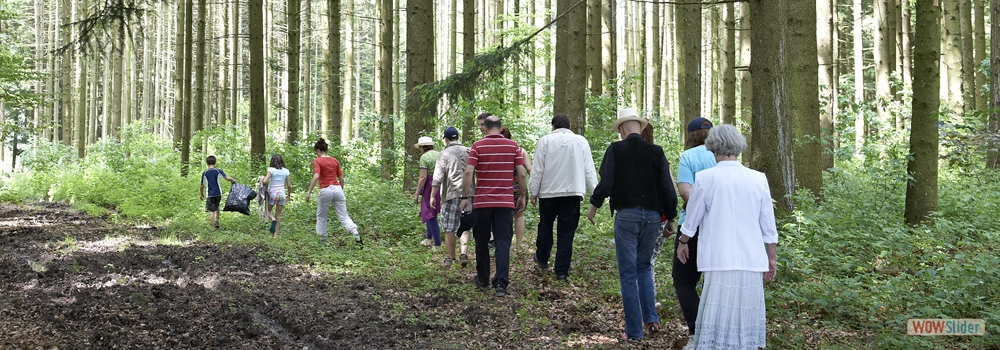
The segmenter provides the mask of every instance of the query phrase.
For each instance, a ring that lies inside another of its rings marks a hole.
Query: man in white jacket
[[[583,136],[577,135],[571,131],[569,118],[564,114],[556,114],[552,119],[552,132],[539,140],[536,147],[532,164],[533,171],[529,181],[529,188],[532,204],[538,206],[540,218],[537,235],[534,260],[540,269],[548,270],[548,262],[553,246],[553,230],[558,217],[557,240],[554,271],[558,280],[565,281],[568,276],[572,254],[572,245],[580,217],[580,204],[588,194],[593,192],[598,183],[597,173],[588,142]]]

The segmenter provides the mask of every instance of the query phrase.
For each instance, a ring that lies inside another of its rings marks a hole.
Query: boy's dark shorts
[[[219,210],[219,206],[221,201],[221,196],[217,196],[213,197],[209,197],[206,199],[206,203],[205,208],[206,208],[206,212],[214,212]]]
[[[475,221],[474,216],[472,211],[468,212],[462,212],[460,222],[459,228],[455,233],[460,235],[466,231],[471,231],[474,225]]]

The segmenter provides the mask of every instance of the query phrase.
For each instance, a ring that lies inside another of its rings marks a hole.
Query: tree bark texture
[[[816,3],[812,1],[785,0],[788,7],[783,20],[787,25],[789,44],[784,52],[788,55],[788,82],[792,92],[791,114],[794,118],[794,149],[790,150],[794,156],[795,178],[799,189],[810,190],[814,196],[821,197],[823,181],[822,174],[822,153],[818,77],[816,9]]]
[[[602,22],[601,12],[602,8],[601,4],[601,0],[587,0],[587,25],[586,29],[587,51],[587,71],[589,82],[590,93],[595,96],[601,95],[603,91],[602,40],[601,26]]]
[[[195,64],[195,82],[196,88],[193,105],[192,135],[202,130],[205,124],[205,98],[206,76],[206,28],[208,12],[207,11],[207,0],[198,0],[198,20],[197,25],[198,29],[197,44],[197,58]],[[201,150],[201,145],[197,145],[196,149]]]
[[[936,0],[916,0],[916,26],[914,34],[914,60],[913,77],[914,91],[912,107],[913,112],[910,137],[910,157],[907,166],[907,173],[913,178],[907,182],[906,188],[904,216],[907,224],[916,225],[929,219],[929,214],[937,210],[938,196],[938,122],[940,73],[937,61],[940,56],[941,36],[939,21],[941,11]]]
[[[59,101],[60,105],[58,137],[62,142],[63,145],[68,146],[72,144],[71,124],[73,116],[72,114],[73,93],[72,89],[73,85],[72,77],[73,67],[73,54],[74,50],[67,50],[62,55],[60,68],[60,90]],[[71,25],[73,21],[71,3],[69,0],[62,0],[60,7],[60,12],[61,22],[64,28],[60,34],[61,44],[64,47],[70,44],[72,34]]]
[[[750,70],[752,54],[751,46],[752,40],[752,27],[751,16],[752,18],[751,5],[748,3],[740,3],[740,13],[741,17],[740,22],[740,66],[744,68],[740,75],[740,94],[741,118],[744,125],[752,125],[753,99],[753,92],[752,75]],[[747,140],[747,148],[744,150],[741,158],[748,167],[755,167],[752,162],[753,146],[753,139],[751,129],[744,128],[743,133]]]
[[[249,116],[250,150],[251,169],[255,172],[259,170],[262,171],[265,163],[265,132],[267,113],[266,94],[264,86],[264,27],[263,0],[248,0],[247,5],[248,11],[250,68],[249,73],[250,107]]]
[[[184,55],[185,27],[186,29],[184,10],[186,0],[177,0],[176,27],[176,35],[174,53],[175,63],[173,72],[175,85],[173,120],[173,143],[176,150],[181,147],[183,111],[184,63]]]
[[[677,58],[678,64],[678,89],[680,113],[678,114],[680,125],[685,126],[689,121],[701,116],[701,70],[702,50],[701,46],[702,38],[702,10],[700,6],[685,5],[676,7],[677,18],[676,31],[678,54]],[[685,141],[687,137],[686,128],[681,132]],[[687,3],[696,3],[700,0],[686,0]]]
[[[355,79],[355,55],[354,44],[355,38],[354,31],[355,27],[354,14],[355,7],[354,0],[346,0],[345,7],[346,7],[345,14],[346,22],[344,28],[344,55],[345,61],[343,65],[344,69],[344,94],[342,100],[342,112],[340,140],[342,144],[347,144],[351,139],[355,115],[354,106],[355,87],[354,83]],[[433,19],[430,24],[433,28]]]
[[[735,125],[736,117],[736,54],[736,21],[735,4],[729,2],[724,8],[723,29],[721,33],[723,36],[722,43],[723,47],[722,54],[722,72],[723,76],[722,85],[721,112],[721,118],[724,123]]]
[[[960,2],[953,0],[941,2],[942,20],[943,28],[941,33],[943,53],[940,72],[942,88],[941,95],[948,111],[957,115],[964,113],[963,96],[962,49],[960,8]]]
[[[822,156],[822,167],[828,170],[834,167],[833,131],[834,127],[833,121],[835,117],[834,107],[837,102],[837,93],[835,87],[835,82],[838,78],[834,72],[837,58],[834,54],[836,24],[834,20],[836,11],[835,5],[837,1],[829,0],[817,0],[817,45],[819,70],[818,81],[822,105],[820,116],[821,139],[825,141]]]
[[[378,75],[379,83],[379,118],[380,144],[381,148],[380,155],[382,160],[380,172],[382,179],[390,179],[396,172],[396,159],[394,155],[395,145],[395,129],[393,105],[393,74],[394,50],[393,33],[395,26],[393,19],[394,4],[392,0],[376,0],[380,5],[378,17],[380,22],[379,69]]]
[[[1000,142],[995,135],[999,135],[1000,135],[1000,40],[990,40],[990,51],[989,102],[988,133],[994,136],[989,139],[986,161],[986,165],[987,169],[995,170],[1000,168]],[[990,6],[991,18],[1000,18],[1000,0],[990,0]],[[993,20],[991,23],[991,33],[1000,33],[1000,21]]]
[[[855,121],[855,155],[859,157],[863,154],[864,141],[865,137],[865,116],[862,105],[864,101],[864,68],[863,59],[862,12],[862,0],[854,0],[852,8],[853,20],[852,28],[853,50],[852,54],[853,60],[854,85]]]
[[[974,54],[973,65],[975,73],[974,86],[973,92],[976,97],[976,102],[975,109],[979,111],[986,111],[990,102],[985,89],[987,82],[987,78],[983,71],[979,68],[983,63],[987,56],[986,50],[985,13],[985,0],[972,0],[974,9]],[[990,32],[994,34],[999,32]]]
[[[891,86],[890,79],[895,66],[895,18],[893,14],[894,5],[891,0],[874,0],[876,24],[874,36],[874,54],[876,70],[876,106],[877,116],[881,126],[889,125],[891,117],[889,106],[894,97],[893,90]]]
[[[563,76],[564,85],[556,84],[554,87],[557,92],[563,90],[564,103],[557,109],[554,101],[554,113],[565,113],[570,118],[573,131],[579,135],[585,135],[586,121],[585,98],[587,82],[587,69],[586,27],[587,19],[585,6],[578,6],[569,10],[577,2],[573,0],[559,0],[557,14],[567,13],[564,17],[566,31],[557,30],[557,46],[565,46],[561,57],[558,50],[556,60],[565,63],[557,65],[555,74],[558,82]]]
[[[341,4],[340,0],[327,0],[328,31],[326,57],[327,100],[324,108],[327,112],[327,125],[323,127],[323,131],[332,142],[341,142],[342,103],[343,99],[341,88],[342,81],[340,53],[341,47],[340,22],[340,10]]]
[[[300,131],[300,63],[301,33],[301,13],[300,0],[287,0],[287,6],[288,44],[288,68],[287,79],[288,95],[287,118],[287,132],[286,139],[288,143],[293,145],[297,143]]]
[[[434,81],[434,56],[434,0],[409,0],[406,4],[407,23],[406,34],[407,71],[406,78],[407,97],[406,102],[407,112],[406,116],[404,142],[407,156],[404,165],[404,189],[412,190],[416,182],[418,153],[419,149],[410,146],[416,143],[420,136],[429,135],[435,131],[435,112],[437,108],[436,96],[422,89],[421,85]]]
[[[469,69],[476,52],[475,0],[463,0],[463,69]],[[462,117],[462,141],[470,145],[472,141],[476,139],[474,132],[477,121],[474,116],[470,115]],[[471,93],[467,96],[462,97],[470,103],[471,107],[475,108],[474,96]]]
[[[601,0],[601,29],[602,53],[601,57],[602,61],[602,81],[609,81],[618,79],[617,69],[616,26],[615,24],[616,8],[614,0]],[[613,94],[617,92],[610,88],[606,93]]]
[[[900,64],[901,70],[902,84],[905,90],[912,91],[912,46],[911,39],[912,37],[911,22],[910,0],[900,0],[905,2],[906,6],[900,6],[901,20],[901,40],[899,43],[901,51],[902,63]]]
[[[238,118],[238,105],[240,94],[240,87],[241,79],[240,70],[241,66],[240,61],[240,55],[243,51],[240,44],[240,10],[239,1],[233,1],[232,17],[233,19],[231,36],[232,58],[232,62],[231,66],[232,70],[231,86],[230,111],[230,122],[236,125]]]
[[[753,135],[752,144],[752,165],[767,176],[772,197],[783,210],[792,210],[793,206],[791,199],[785,196],[794,192],[795,171],[793,138],[794,116],[794,92],[790,76],[792,69],[787,53],[791,50],[790,29],[785,21],[788,15],[786,2],[795,0],[752,0],[750,4],[751,10],[753,55],[750,69],[753,74],[754,101],[751,127]]]
[[[963,104],[967,111],[974,110],[976,105],[976,94],[975,73],[977,65],[974,60],[974,46],[972,8],[971,0],[960,0],[960,19],[962,42],[962,72]]]

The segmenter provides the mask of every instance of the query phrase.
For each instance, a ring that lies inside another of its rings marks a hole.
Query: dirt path
[[[673,338],[652,339],[639,344],[617,342],[600,312],[576,303],[561,291],[547,291],[538,297],[559,301],[550,312],[552,323],[527,323],[516,315],[527,307],[515,298],[506,298],[492,304],[467,303],[447,289],[417,296],[380,281],[340,279],[296,266],[289,266],[257,257],[256,247],[220,246],[184,240],[162,240],[156,227],[117,227],[100,218],[89,217],[62,204],[0,205],[0,292],[5,300],[0,305],[0,348],[53,349],[132,348],[154,349],[207,348],[300,349],[417,348],[457,349],[474,348],[504,348],[619,347],[664,349],[677,346]]]

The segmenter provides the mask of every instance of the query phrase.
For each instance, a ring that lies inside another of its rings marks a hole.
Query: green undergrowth
[[[910,228],[902,223],[905,186],[905,162],[865,162],[845,160],[826,176],[822,201],[806,196],[795,196],[796,210],[780,220],[779,277],[766,285],[771,347],[779,349],[832,348],[849,349],[1000,348],[1000,269],[1000,179],[983,171],[966,173],[959,169],[941,168],[939,209],[932,224]],[[209,129],[194,138],[206,151],[193,153],[188,177],[181,176],[177,166],[180,158],[167,141],[126,128],[122,141],[106,142],[91,147],[85,160],[76,159],[72,149],[56,145],[38,146],[25,156],[27,169],[3,176],[0,199],[10,202],[45,200],[67,202],[91,215],[106,215],[116,220],[146,221],[164,228],[162,244],[177,242],[179,237],[195,237],[202,241],[245,247],[261,256],[292,265],[301,265],[345,279],[361,278],[388,283],[413,294],[439,292],[467,300],[488,299],[487,293],[469,293],[471,268],[442,271],[440,263],[443,256],[417,244],[425,232],[411,194],[403,191],[399,182],[378,179],[378,149],[360,142],[330,151],[344,162],[349,213],[365,237],[366,247],[360,250],[330,212],[329,243],[321,246],[315,231],[315,198],[305,202],[312,158],[310,145],[289,146],[269,139],[268,148],[282,153],[292,173],[293,198],[284,211],[280,238],[273,239],[255,211],[250,217],[224,211],[220,230],[210,229],[197,191],[204,154],[217,154],[220,168],[241,182],[250,182],[264,171],[252,172],[244,150],[225,146],[242,142],[239,129]],[[593,226],[582,217],[574,245],[573,286],[581,313],[590,314],[621,302],[614,252],[612,218],[604,207]],[[988,336],[958,337],[930,337],[906,336],[905,321],[912,318],[980,318],[986,320]],[[655,265],[658,299],[664,302],[663,319],[680,319],[670,278],[670,242]],[[549,305],[542,284],[523,274],[511,276],[519,302],[543,311]],[[526,243],[533,244],[538,210],[529,206]],[[518,319],[551,322],[546,315],[526,312]],[[532,264],[525,254],[514,263]]]

